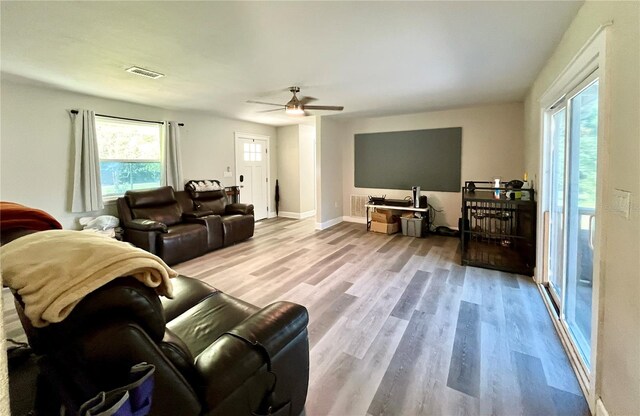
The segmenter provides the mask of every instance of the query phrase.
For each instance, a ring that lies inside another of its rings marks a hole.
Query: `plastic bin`
[[[424,218],[408,218],[402,217],[401,222],[402,234],[407,236],[416,237],[423,237],[423,232]]]

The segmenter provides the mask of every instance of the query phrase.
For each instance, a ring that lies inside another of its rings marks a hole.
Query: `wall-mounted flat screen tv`
[[[355,134],[354,142],[355,166],[355,187],[362,188],[397,189],[409,190],[413,186],[420,186],[422,191],[460,192],[461,184],[461,159],[462,127],[448,128]]]

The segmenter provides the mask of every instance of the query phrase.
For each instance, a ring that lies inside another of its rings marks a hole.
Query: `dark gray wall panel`
[[[355,187],[364,188],[398,189],[409,190],[413,186],[419,186],[425,191],[459,192],[461,185],[461,153],[462,127],[450,128],[358,134],[354,137],[355,173]]]

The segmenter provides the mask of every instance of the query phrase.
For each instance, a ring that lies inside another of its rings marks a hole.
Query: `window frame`
[[[105,162],[126,163],[158,163],[162,173],[163,163],[163,144],[164,140],[162,127],[164,123],[149,121],[135,120],[131,119],[100,115],[95,115],[96,131],[96,139],[98,143],[98,147],[100,147],[100,137],[97,131],[98,124],[102,122],[106,123],[115,124],[135,126],[143,126],[153,125],[158,127],[158,139],[159,155],[158,159],[141,159],[119,158],[103,158],[98,155],[99,163]],[[102,174],[100,179],[101,189],[101,194],[102,200],[105,205],[113,204],[118,198],[123,197],[126,191],[116,194],[105,195],[103,190],[104,186]],[[162,175],[160,178],[156,187],[162,185]],[[148,188],[135,188],[138,189],[153,189],[153,187]]]

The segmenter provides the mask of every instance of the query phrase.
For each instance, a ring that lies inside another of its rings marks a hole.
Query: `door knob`
[[[240,182],[243,182],[244,178],[243,174],[242,176],[241,174],[239,177]]]

